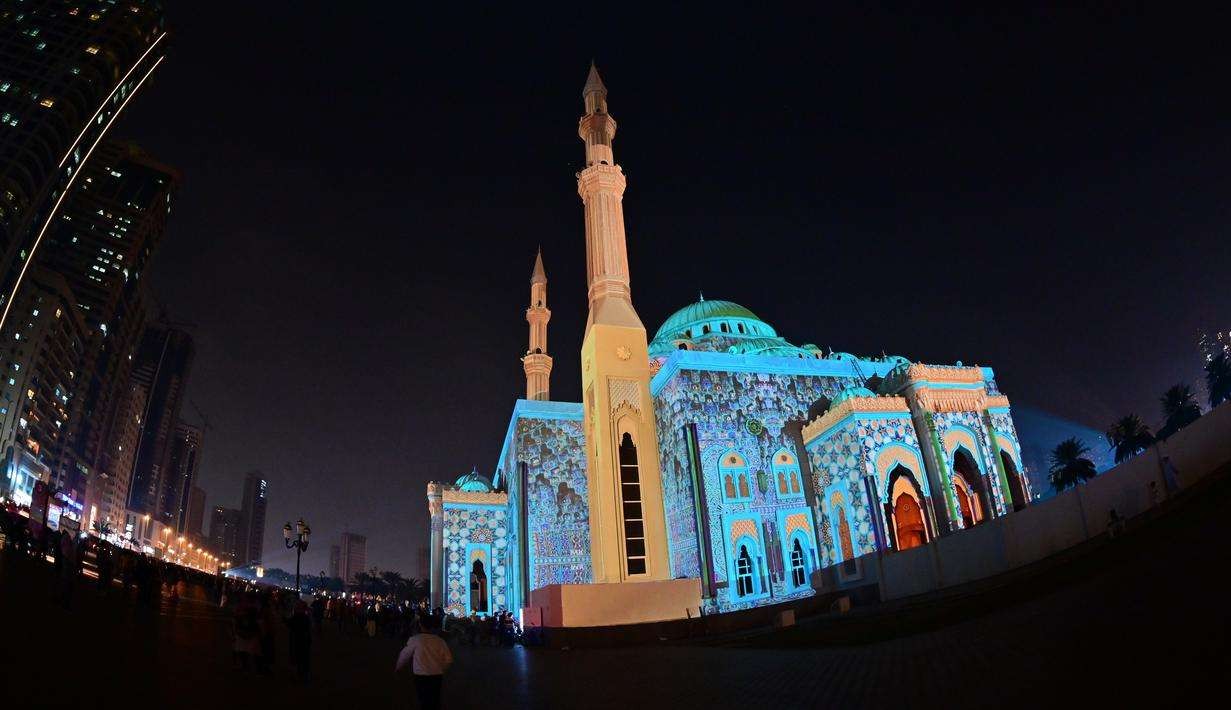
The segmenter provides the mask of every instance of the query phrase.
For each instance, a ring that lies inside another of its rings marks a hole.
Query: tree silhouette
[[[1136,414],[1130,414],[1114,422],[1106,434],[1115,452],[1115,462],[1119,463],[1140,453],[1150,446],[1153,442],[1153,437],[1148,428]]]
[[[1059,492],[1095,477],[1097,473],[1094,463],[1084,455],[1090,451],[1088,447],[1075,437],[1060,442],[1051,453],[1049,473],[1049,480],[1055,490]]]
[[[1210,407],[1216,407],[1223,402],[1231,400],[1231,359],[1224,353],[1220,353],[1207,362],[1204,366]]]
[[[1160,401],[1165,422],[1158,434],[1159,439],[1165,439],[1197,419],[1201,416],[1200,408],[1191,387],[1186,384],[1181,383],[1173,386],[1166,391]]]
[[[395,601],[400,601],[406,580],[401,574],[395,571],[390,570],[381,573],[381,578],[388,593],[393,596]]]

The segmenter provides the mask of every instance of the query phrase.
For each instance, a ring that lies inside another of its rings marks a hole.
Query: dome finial
[[[703,293],[699,289],[699,302],[704,302],[705,300]]]

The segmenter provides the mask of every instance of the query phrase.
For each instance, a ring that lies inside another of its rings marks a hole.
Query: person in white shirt
[[[443,675],[452,663],[453,658],[447,643],[437,633],[435,618],[425,614],[420,621],[422,631],[410,637],[399,655],[394,672],[400,671],[409,664],[412,668],[416,692],[419,702],[419,706],[425,710],[434,710],[440,707],[440,700]]]

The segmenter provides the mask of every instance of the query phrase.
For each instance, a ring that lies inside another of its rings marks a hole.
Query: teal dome
[[[475,492],[492,492],[493,488],[491,481],[486,477],[478,473],[477,469],[461,476],[455,481],[455,486],[462,491]]]
[[[777,337],[776,331],[747,308],[733,302],[721,300],[706,300],[702,299],[679,310],[667,318],[655,335],[654,340],[691,339],[703,335],[702,330],[705,325],[710,325],[713,333],[721,332],[719,325],[723,322],[727,322],[733,334],[750,335],[764,337]],[[739,333],[739,325],[744,325],[744,333]]]

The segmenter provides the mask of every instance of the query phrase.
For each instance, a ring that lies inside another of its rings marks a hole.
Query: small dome
[[[877,395],[869,389],[861,386],[849,387],[843,390],[833,398],[830,405],[830,409],[847,400],[858,397],[876,397]]]
[[[493,488],[491,481],[485,476],[478,473],[476,469],[469,473],[462,475],[456,480],[455,484],[461,491],[476,492],[491,492]]]

